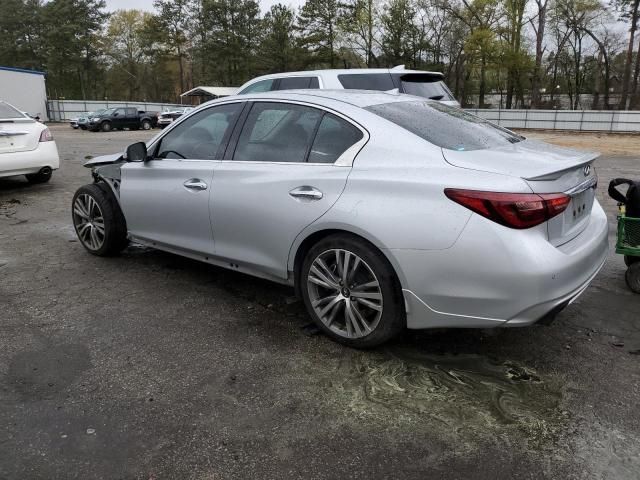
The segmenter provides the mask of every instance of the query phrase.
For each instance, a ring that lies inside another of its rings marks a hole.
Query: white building
[[[32,116],[39,116],[42,121],[48,120],[47,113],[47,100],[45,84],[45,72],[0,66],[0,99],[9,103]]]

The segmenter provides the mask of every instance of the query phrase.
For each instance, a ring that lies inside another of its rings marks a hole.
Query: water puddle
[[[540,440],[552,437],[565,418],[559,407],[562,396],[560,386],[557,381],[542,378],[532,370],[508,361],[495,361],[480,355],[431,355],[412,350],[393,349],[382,352],[363,352],[352,358],[347,367],[349,372],[342,384],[334,386],[350,412],[358,417],[376,417],[381,421],[397,424],[427,422],[433,424],[433,420],[451,430],[486,432],[487,427],[522,429],[528,438]]]

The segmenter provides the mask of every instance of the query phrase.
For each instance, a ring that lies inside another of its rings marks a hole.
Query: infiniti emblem
[[[585,176],[589,176],[591,168],[590,164],[583,167],[583,172]]]

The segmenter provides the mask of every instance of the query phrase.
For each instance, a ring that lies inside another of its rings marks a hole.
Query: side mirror
[[[119,116],[119,113],[117,112],[115,112],[111,115],[114,117]]]
[[[138,142],[128,146],[126,150],[126,160],[129,162],[144,162],[147,158],[147,148],[145,142]]]

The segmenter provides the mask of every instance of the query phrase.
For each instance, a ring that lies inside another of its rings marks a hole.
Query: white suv
[[[403,65],[389,69],[333,69],[297,72],[290,72],[266,75],[255,78],[246,83],[239,88],[238,94],[256,93],[269,91],[299,89],[348,89],[390,91],[396,90],[400,92],[436,100],[451,106],[460,107],[453,95],[444,82],[444,74],[437,72],[431,72],[415,70],[406,70]]]

